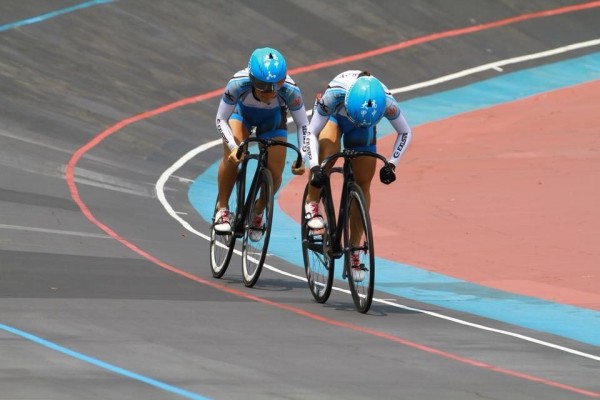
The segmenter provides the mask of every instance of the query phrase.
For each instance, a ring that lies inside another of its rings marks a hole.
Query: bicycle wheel
[[[357,184],[352,183],[349,188],[346,218],[346,227],[344,235],[345,249],[344,265],[354,303],[357,310],[362,313],[366,313],[369,309],[371,305],[373,296],[375,275],[375,267],[373,239],[370,217],[365,198],[363,192]],[[353,245],[350,240],[353,231],[360,236],[360,240],[355,240]],[[353,266],[352,262],[353,254],[357,259]],[[349,217],[352,212],[355,217],[352,221]]]
[[[271,172],[265,168],[260,171],[255,188],[250,194],[250,201],[246,220],[244,224],[244,232],[242,250],[242,275],[245,286],[249,287],[253,287],[256,283],[260,275],[267,253],[271,230],[273,217],[274,199],[274,188]],[[264,206],[263,212],[257,212],[257,203],[261,199]],[[262,216],[260,221],[256,220],[256,215]]]
[[[236,241],[236,236],[233,234],[222,234],[217,232],[214,228],[214,216],[211,227],[210,242],[210,263],[212,274],[214,278],[220,278],[223,276],[227,269],[232,256]],[[236,218],[237,200],[238,196],[237,183],[229,199],[229,209],[231,213],[230,218],[232,227]],[[217,208],[217,204],[215,201],[215,212]]]
[[[314,298],[319,303],[323,303],[327,301],[331,293],[333,283],[334,271],[334,259],[330,254],[329,248],[331,241],[331,235],[330,233],[333,228],[332,222],[334,218],[329,208],[324,206],[325,190],[321,190],[319,205],[326,227],[318,231],[311,230],[306,223],[304,203],[305,204],[308,193],[309,183],[305,188],[301,206],[301,226],[302,246],[305,271],[310,291]]]

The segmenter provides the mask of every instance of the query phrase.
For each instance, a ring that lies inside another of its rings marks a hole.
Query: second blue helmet
[[[364,76],[357,79],[349,88],[345,97],[345,106],[348,117],[354,125],[361,127],[369,127],[377,124],[384,115],[386,107],[386,95],[384,87],[378,79],[372,76]]]

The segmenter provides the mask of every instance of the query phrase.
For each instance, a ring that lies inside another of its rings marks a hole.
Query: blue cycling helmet
[[[272,92],[276,90],[279,82],[285,79],[287,74],[287,70],[286,61],[279,51],[268,47],[254,49],[250,57],[248,68],[249,68],[249,76],[253,87],[258,90],[264,92]]]
[[[384,115],[386,107],[386,94],[382,84],[378,79],[372,76],[361,76],[349,88],[345,97],[345,106],[348,117],[353,124],[359,127],[370,127],[376,125]]]

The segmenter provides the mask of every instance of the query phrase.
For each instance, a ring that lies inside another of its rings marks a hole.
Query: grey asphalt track
[[[291,69],[368,51],[417,37],[584,2],[552,0],[518,1],[507,0],[395,1],[169,1],[124,0],[95,3],[0,31],[0,400],[162,399],[200,398],[225,399],[576,399],[600,397],[599,361],[513,337],[483,330],[411,310],[377,304],[367,316],[355,312],[349,295],[335,293],[325,306],[314,303],[304,282],[266,270],[255,288],[246,290],[235,267],[219,282],[211,277],[208,261],[208,242],[191,234],[165,212],[154,191],[157,178],[187,151],[218,138],[214,124],[218,96],[176,108],[125,126],[89,149],[77,163],[74,177],[79,196],[92,215],[119,237],[112,237],[93,223],[73,199],[66,178],[67,167],[76,151],[113,125],[133,116],[223,87],[233,72],[243,67],[253,48],[270,44],[283,52]],[[313,94],[344,68],[363,68],[374,72],[390,86],[401,87],[490,62],[600,38],[600,8],[586,10],[519,22],[467,35],[451,37],[362,60],[294,75],[310,107]],[[208,233],[208,225],[195,212],[187,200],[188,183],[221,156],[217,146],[180,169],[165,190],[169,201],[197,230]],[[599,354],[597,347],[428,305],[395,298],[398,303],[549,342],[588,354]],[[76,1],[4,1],[0,2],[0,27],[85,3]],[[406,99],[482,79],[496,72],[487,72],[405,95]],[[506,67],[507,72],[594,51],[589,49]],[[286,272],[298,269],[273,258],[269,262]]]

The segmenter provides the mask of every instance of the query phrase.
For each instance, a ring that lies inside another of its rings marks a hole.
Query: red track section
[[[600,294],[598,290],[598,262],[600,258],[598,239],[600,192],[600,112],[600,80],[548,93],[417,127],[411,147],[397,169],[398,181],[389,187],[374,182],[372,216],[374,222],[378,256],[499,289],[581,307],[600,310]],[[282,191],[280,205],[290,216],[297,217],[296,199],[301,195],[305,180],[297,178]],[[390,153],[394,137],[389,136],[377,144],[384,155]]]

